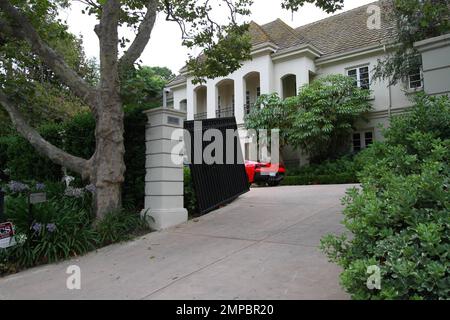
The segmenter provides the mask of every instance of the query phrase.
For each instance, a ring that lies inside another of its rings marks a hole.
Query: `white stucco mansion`
[[[390,1],[382,0],[294,29],[279,19],[264,25],[251,22],[250,31],[252,42],[252,60],[244,62],[240,69],[226,77],[207,80],[204,85],[193,85],[191,75],[183,68],[180,73],[167,87],[165,101],[166,106],[187,111],[187,120],[234,116],[241,127],[244,122],[244,118],[259,95],[276,92],[284,98],[296,95],[298,88],[320,77],[331,74],[342,74],[354,77],[359,87],[369,88],[372,92],[371,100],[374,110],[368,115],[369,121],[357,124],[357,130],[352,137],[352,143],[354,150],[362,149],[375,140],[383,138],[378,124],[388,125],[390,116],[402,112],[411,104],[409,96],[424,88],[424,72],[420,69],[413,72],[405,82],[389,87],[387,81],[372,81],[371,72],[378,60],[383,58],[392,46],[395,33],[395,24],[387,13],[391,8]],[[368,20],[373,14],[373,5],[381,8],[381,26],[377,28],[368,28]],[[297,152],[288,152],[284,157],[285,161],[304,163],[308,160]],[[243,151],[247,149],[243,138]],[[448,72],[450,79],[450,68],[443,70]],[[450,54],[446,65],[450,65]],[[444,81],[450,81],[444,76]]]

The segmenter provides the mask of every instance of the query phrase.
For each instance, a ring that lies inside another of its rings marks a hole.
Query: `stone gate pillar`
[[[144,113],[148,116],[148,123],[146,129],[146,166],[145,189],[145,208],[143,211],[151,228],[159,230],[171,227],[186,222],[188,218],[188,214],[183,202],[184,187],[183,182],[183,167],[182,156],[173,148],[180,143],[179,139],[172,139],[172,133],[177,129],[182,129],[186,113],[178,110],[164,108],[150,109]],[[178,159],[174,163],[173,159]]]

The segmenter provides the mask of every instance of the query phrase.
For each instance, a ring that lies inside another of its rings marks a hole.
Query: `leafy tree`
[[[357,161],[365,164],[359,175],[363,187],[350,190],[345,200],[346,206],[344,224],[352,234],[351,240],[345,236],[326,236],[322,241],[322,247],[330,259],[342,267],[341,283],[354,299],[450,299],[448,253],[450,249],[450,231],[448,217],[450,206],[450,199],[448,188],[450,173],[449,159],[450,155],[450,99],[446,97],[435,97],[419,96],[410,113],[394,117],[391,122],[391,127],[385,133],[386,141],[375,143],[357,156]],[[368,290],[367,283],[369,266],[376,266],[380,268],[381,286],[375,290]]]
[[[369,91],[361,89],[355,86],[354,79],[341,75],[331,75],[317,80],[300,88],[298,95],[287,99],[283,101],[276,95],[262,97],[259,102],[262,108],[255,108],[246,118],[246,128],[265,128],[269,129],[276,128],[280,129],[280,145],[288,143],[305,151],[309,154],[311,162],[316,163],[337,156],[340,152],[347,151],[346,146],[355,121],[371,108],[369,101]]]
[[[132,70],[122,77],[122,93],[121,93],[123,105],[136,106],[144,106],[161,99],[162,95],[162,91],[169,80],[171,80],[174,76],[170,69],[163,67],[153,67],[143,66]]]
[[[247,129],[255,129],[253,130],[265,129],[269,131],[272,129],[279,129],[279,142],[280,152],[289,143],[289,134],[291,127],[290,115],[291,111],[285,101],[282,100],[277,93],[266,95],[260,95],[250,113],[245,117],[245,125]],[[268,138],[270,140],[270,134]]]
[[[413,71],[420,67],[422,62],[420,55],[414,47],[415,42],[428,38],[445,34],[450,32],[450,1],[446,0],[393,0],[393,5],[388,1],[390,18],[396,21],[396,46],[386,59],[380,59],[374,70],[374,79],[388,79],[391,86],[405,79]]]
[[[54,74],[63,87],[68,89],[90,109],[96,119],[96,150],[90,159],[80,158],[63,151],[42,138],[36,130],[24,118],[16,100],[4,87],[0,88],[0,104],[6,109],[16,129],[41,153],[56,163],[82,175],[85,179],[89,179],[97,188],[94,204],[98,218],[102,218],[108,212],[115,211],[121,207],[120,191],[125,173],[123,132],[124,132],[120,76],[126,74],[140,56],[148,42],[155,23],[157,13],[163,13],[167,20],[177,22],[182,31],[184,45],[190,48],[198,47],[203,49],[203,56],[189,58],[188,67],[195,77],[195,81],[201,81],[206,77],[212,78],[227,75],[240,67],[243,60],[250,58],[251,46],[247,36],[248,24],[237,24],[237,15],[248,15],[252,0],[217,0],[213,6],[210,1],[184,0],[82,0],[86,5],[85,12],[96,17],[99,21],[94,30],[99,39],[100,49],[100,66],[98,84],[94,84],[79,74],[76,66],[71,66],[55,45],[50,42],[50,35],[58,37],[57,33],[48,32],[47,18],[55,16],[59,8],[70,3],[66,0],[0,0],[0,29],[5,43],[15,45],[27,45],[35,58],[43,62]],[[213,18],[213,10],[225,8],[229,18],[226,24],[217,23]],[[316,5],[332,12],[342,0],[316,0]],[[135,29],[136,35],[133,40],[119,37],[118,29],[123,25]],[[285,0],[285,7],[294,10],[312,0]],[[119,46],[127,49],[119,59]],[[12,59],[9,64],[12,69],[16,68]]]
[[[293,146],[299,147],[309,153],[312,162],[319,162],[337,155],[342,146],[346,146],[353,128],[354,122],[371,109],[369,98],[370,92],[355,86],[354,79],[341,75],[332,75],[319,79],[301,88],[299,94],[288,102],[291,104],[298,107],[292,115],[293,126],[289,139]]]
[[[68,90],[49,67],[31,51],[30,47],[27,43],[15,41],[2,27],[0,33],[0,86],[11,100],[15,102],[27,121],[34,126],[38,126],[47,121],[61,121],[68,117],[87,108],[85,104]],[[58,20],[56,10],[39,8],[42,3],[37,3],[33,18],[39,25],[43,39],[53,46],[64,58],[67,62],[78,74],[91,83],[95,83],[97,79],[97,67],[95,61],[86,58],[82,47],[82,39],[74,36],[67,31],[67,27]],[[0,109],[0,133],[4,134],[12,132],[12,124],[5,110]]]

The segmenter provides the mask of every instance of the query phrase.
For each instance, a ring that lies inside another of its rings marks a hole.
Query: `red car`
[[[245,165],[246,171],[248,178],[249,183],[266,184],[266,183],[270,186],[278,186],[284,178],[286,170],[283,164],[274,164],[263,162],[245,161]]]

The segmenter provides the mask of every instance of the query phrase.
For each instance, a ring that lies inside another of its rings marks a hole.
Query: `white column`
[[[183,178],[183,157],[180,153],[180,149],[174,149],[182,140],[183,135],[181,131],[177,139],[171,136],[174,131],[183,128],[183,124],[185,113],[177,110],[162,108],[148,110],[145,112],[148,118],[148,122],[146,130],[146,166],[145,189],[145,208],[142,213],[146,218],[151,228],[159,230],[171,227],[186,222],[188,218],[188,214],[183,202],[184,187]]]
[[[170,91],[169,89],[165,88],[163,90],[163,108],[167,108],[167,95]]]
[[[238,125],[244,123],[244,80],[242,77],[238,77],[238,78],[234,80],[234,85],[235,107],[235,111],[234,109],[236,121]]]
[[[275,89],[274,77],[274,68],[273,63],[270,57],[268,57],[265,63],[265,67],[260,70],[260,80],[261,94],[268,94],[273,93]],[[276,80],[278,81],[280,79],[275,79]]]
[[[305,69],[301,72],[296,74],[296,86],[297,92],[300,90],[298,89],[304,85],[309,83],[309,70],[307,69]]]
[[[188,84],[186,88],[187,109],[187,120],[192,120],[194,119],[194,115],[195,109],[194,111],[195,105],[194,107],[195,94],[193,86]]]
[[[215,85],[215,81],[209,80],[207,82],[207,117],[208,119],[217,117],[216,116],[216,95],[217,97],[216,91],[217,89]]]

